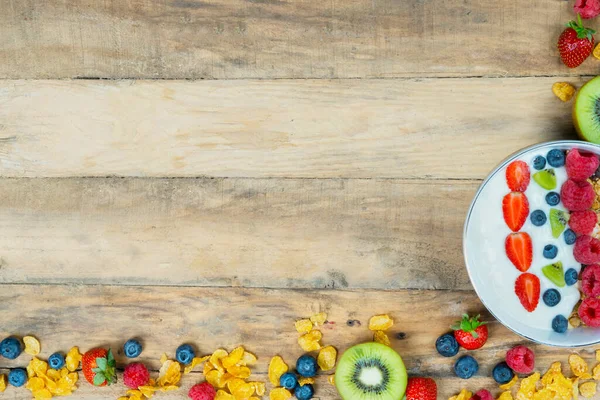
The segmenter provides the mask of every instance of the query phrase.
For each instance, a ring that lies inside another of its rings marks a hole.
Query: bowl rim
[[[520,332],[499,318],[484,301],[479,291],[474,282],[468,257],[467,248],[467,231],[472,213],[476,202],[485,186],[491,179],[497,173],[509,163],[520,156],[535,149],[558,145],[565,146],[578,146],[594,152],[600,156],[600,145],[579,140],[559,140],[539,143],[525,147],[512,153],[495,166],[482,182],[479,186],[471,202],[467,212],[463,228],[463,241],[462,248],[465,265],[471,284],[480,301],[492,316],[505,327],[516,334],[535,343],[560,348],[578,348],[590,346],[600,343],[600,334],[597,340],[586,343],[569,345],[568,343],[563,345],[532,338]]]

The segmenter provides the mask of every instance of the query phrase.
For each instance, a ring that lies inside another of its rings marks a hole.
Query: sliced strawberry
[[[539,302],[540,292],[540,281],[538,277],[530,273],[522,273],[517,279],[515,283],[515,292],[524,308],[529,312],[532,312],[536,309]]]
[[[522,272],[526,272],[530,267],[532,263],[533,252],[532,251],[532,241],[530,236],[524,232],[519,232],[515,233],[512,233],[507,236],[505,242],[505,250],[508,257],[515,267]]]
[[[514,232],[516,232],[520,230],[526,221],[529,214],[529,205],[527,197],[522,192],[510,192],[503,199],[503,204],[502,202],[504,220],[509,228]]]
[[[527,188],[530,182],[530,172],[529,167],[526,162],[520,161],[515,161],[508,165],[506,172],[506,178],[507,184],[511,191],[518,192],[524,192]]]

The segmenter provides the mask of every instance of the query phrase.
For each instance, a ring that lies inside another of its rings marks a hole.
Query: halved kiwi
[[[342,399],[347,400],[401,400],[404,396],[407,384],[407,375],[405,366],[399,354],[389,347],[378,343],[364,343],[350,348],[343,354],[338,364],[335,375],[335,385]]]
[[[600,144],[600,76],[598,76],[588,82],[580,88],[575,99],[572,116],[575,128],[581,138],[594,143]]]

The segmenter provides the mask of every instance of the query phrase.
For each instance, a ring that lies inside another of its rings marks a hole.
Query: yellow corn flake
[[[77,346],[75,346],[70,349],[65,358],[65,364],[67,369],[72,372],[76,371],[82,358],[82,356]]]
[[[255,387],[252,385],[248,383],[243,383],[243,384],[236,387],[234,391],[233,390],[231,394],[238,400],[247,399],[253,395],[255,391]]]
[[[600,362],[600,349],[598,349],[597,351],[596,349],[595,355],[596,361]]]
[[[258,396],[262,396],[265,394],[266,390],[266,386],[264,382],[248,382],[254,387],[255,391]]]
[[[202,357],[195,357],[193,358],[191,363],[184,368],[184,374],[188,374],[189,373],[198,365],[204,362],[210,358],[210,356],[206,356]]]
[[[517,375],[515,374],[511,380],[511,381],[501,385],[499,385],[500,390],[504,391],[508,391],[509,390],[517,383],[518,379],[519,379]]]
[[[137,390],[129,390],[126,392],[130,397],[130,399],[137,400],[141,400],[143,399],[143,395],[141,391]]]
[[[313,324],[310,319],[302,319],[295,322],[295,327],[298,333],[304,334],[310,332],[313,328]]]
[[[47,369],[48,371],[48,363],[35,357],[34,356],[30,362],[30,365],[34,373],[39,376],[42,375],[46,375]]]
[[[5,374],[0,374],[0,392],[4,392],[6,388],[7,379]]]
[[[160,361],[161,365],[165,363],[168,359],[168,357],[166,353],[163,353],[161,356]]]
[[[245,379],[249,377],[251,373],[250,369],[248,367],[242,366],[237,366],[235,365],[227,369],[227,372],[234,376],[235,377]]]
[[[244,351],[240,365],[252,365],[256,363],[257,362],[257,358],[253,353],[246,351]]]
[[[271,359],[268,370],[268,374],[269,380],[273,386],[279,386],[280,379],[281,375],[282,375],[288,371],[288,367],[284,360],[279,356],[275,356]]]
[[[118,400],[127,400],[131,399],[127,396],[120,396],[120,397],[116,399]]]
[[[221,375],[218,380],[218,387],[221,388],[225,388],[229,380],[235,378],[234,376],[227,372],[222,374]]]
[[[228,388],[230,393],[234,393],[232,392],[238,387],[244,384],[245,382],[243,379],[237,378],[234,377],[227,382],[227,388]]]
[[[35,337],[31,336],[26,336],[24,337],[23,338],[23,342],[25,346],[24,350],[27,354],[35,356],[39,354],[41,350],[41,346],[40,343]]]
[[[208,362],[204,364],[203,373],[205,375],[207,375],[211,370],[215,370],[214,369],[213,365],[209,362]]]
[[[329,375],[328,378],[328,383],[332,385],[335,385],[335,375]]]
[[[374,333],[373,340],[374,342],[386,345],[386,346],[390,346],[392,344],[391,343],[388,336],[387,335],[384,331],[375,331]]]
[[[586,382],[579,385],[579,391],[580,395],[586,398],[592,398],[596,393],[597,386],[596,382]]]
[[[572,390],[572,396],[574,400],[578,400],[579,398],[579,386],[578,384],[579,378],[574,378],[572,382],[573,387]]]
[[[303,350],[307,352],[319,350],[321,346],[319,342],[322,337],[322,333],[318,330],[312,330],[312,331],[298,338],[298,342],[300,346]]]
[[[158,389],[162,392],[165,392],[177,390],[179,389],[179,386],[173,385],[168,385],[164,386],[159,388],[161,389]]]
[[[228,352],[226,350],[222,349],[217,349],[211,356],[209,360],[209,361],[213,366],[216,369],[223,373],[225,372],[222,363],[222,359],[223,359],[228,356]]]
[[[220,371],[215,369],[210,371],[205,376],[206,381],[212,385],[214,387],[220,387],[219,384],[221,377],[224,374]]]
[[[310,318],[310,321],[316,326],[320,326],[324,324],[327,320],[327,314],[323,312],[312,315]]]
[[[242,359],[244,352],[244,348],[242,347],[237,347],[227,356],[222,359],[221,361],[224,368],[227,369],[238,364]]]
[[[600,47],[598,44],[594,49],[592,54],[595,58],[600,59]],[[598,361],[600,361],[599,359]]]
[[[574,86],[566,82],[557,82],[552,85],[552,91],[561,101],[566,102],[570,101],[574,95],[576,90]]]
[[[292,396],[291,392],[284,388],[276,388],[272,390],[271,391],[269,395],[270,400],[286,400],[292,397]]]
[[[337,357],[337,350],[332,346],[327,346],[322,348],[319,353],[317,358],[317,362],[322,371],[326,371],[331,370],[335,366]]]
[[[571,354],[568,359],[569,364],[574,375],[583,379],[583,378],[588,372],[588,366],[584,359],[580,356],[576,354]]]
[[[218,390],[214,399],[215,400],[236,400],[236,398],[232,395],[222,390]]]
[[[161,367],[159,371],[159,376],[157,381],[157,385],[160,386],[175,385],[180,381],[181,377],[181,366],[178,362],[171,360],[167,360]]]
[[[555,396],[555,393],[550,390],[551,389],[543,388],[533,394],[533,400],[553,400]]]
[[[509,391],[505,391],[501,393],[497,400],[513,400],[513,397],[511,392]]]
[[[150,386],[141,386],[137,389],[147,398],[151,398],[154,394],[155,392],[159,390],[159,388]]]
[[[594,380],[600,380],[600,364],[597,364],[592,370],[592,376]]]
[[[69,374],[70,371],[65,367],[64,367],[60,370],[61,376],[62,377],[63,377]]]
[[[42,400],[51,399],[52,397],[52,395],[49,390],[44,388],[31,393],[33,394],[35,400]]]
[[[382,315],[378,315],[371,317],[370,321],[369,322],[369,328],[371,331],[375,331],[386,330],[392,327],[394,323],[392,319],[386,314]]]
[[[51,379],[56,381],[57,380],[61,378],[61,376],[60,371],[52,369],[48,369],[47,372],[47,376]]]
[[[540,374],[536,372],[528,377],[523,379],[521,382],[521,384],[516,396],[516,400],[529,400],[533,399],[533,396],[536,390],[536,385],[540,378]]]
[[[448,400],[469,400],[472,396],[473,394],[465,388],[461,390],[461,392],[457,395],[452,397]]]
[[[310,378],[302,377],[298,379],[298,384],[301,386],[303,386],[307,384],[314,384],[315,382],[314,378]]]

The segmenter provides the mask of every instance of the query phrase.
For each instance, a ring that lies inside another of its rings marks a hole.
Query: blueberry
[[[289,390],[292,390],[297,386],[298,382],[296,375],[292,373],[288,372],[280,376],[280,386],[281,386]]]
[[[51,368],[57,370],[61,369],[65,364],[65,359],[64,357],[61,353],[57,352],[51,355],[48,359],[48,363]]]
[[[316,375],[317,367],[317,362],[315,358],[308,355],[304,355],[297,359],[296,365],[296,369],[299,375],[306,377],[313,377]]]
[[[552,245],[546,245],[543,250],[543,256],[548,259],[554,259],[557,255],[558,250],[556,246]]]
[[[124,345],[123,347],[124,353],[128,358],[135,358],[137,357],[141,354],[142,350],[142,345],[135,339],[129,339]]]
[[[16,387],[19,387],[24,385],[27,380],[27,373],[25,369],[23,368],[15,368],[10,371],[8,376],[8,380],[10,384]]]
[[[530,218],[531,221],[533,225],[537,226],[541,226],[545,224],[547,220],[546,214],[541,210],[536,210],[531,213]]]
[[[546,165],[546,160],[543,156],[539,155],[535,157],[533,161],[533,165],[534,169],[539,170],[543,170]]]
[[[299,387],[295,390],[294,394],[297,399],[298,400],[308,400],[312,398],[314,394],[314,390],[312,385],[310,384],[306,384],[304,385]]]
[[[453,357],[458,353],[459,349],[459,345],[454,336],[454,335],[448,333],[439,337],[436,341],[435,345],[437,350],[439,354],[445,357]]]
[[[560,333],[564,333],[567,331],[568,327],[568,323],[567,319],[563,316],[561,315],[557,315],[552,321],[552,328],[555,332]]]
[[[570,229],[566,229],[563,235],[564,240],[567,245],[571,245],[575,243],[576,239],[576,234]]]
[[[186,365],[190,364],[195,356],[195,352],[192,346],[188,344],[184,344],[180,346],[179,346],[176,351],[176,360],[185,365]]]
[[[569,268],[565,273],[565,281],[568,286],[571,286],[578,282],[578,275],[577,271],[573,268]]]
[[[548,205],[549,204],[551,206],[555,206],[559,204],[560,200],[560,195],[556,192],[550,192],[546,194],[545,199]]]
[[[558,290],[552,288],[545,291],[542,298],[544,302],[547,306],[552,307],[556,306],[561,300],[561,296]]]
[[[495,366],[493,370],[493,377],[495,381],[499,384],[503,384],[507,383],[513,379],[514,373],[510,367],[509,368],[506,362],[501,362]]]
[[[558,149],[554,149],[549,151],[546,158],[549,165],[556,168],[564,166],[565,162],[565,155],[564,151]]]
[[[17,338],[13,337],[8,337],[0,342],[0,354],[4,357],[8,359],[14,359],[18,357],[22,352],[22,344]]]
[[[464,355],[457,360],[454,366],[454,370],[457,376],[463,379],[468,379],[472,377],[478,370],[478,364],[476,360],[472,357],[468,355]]]

